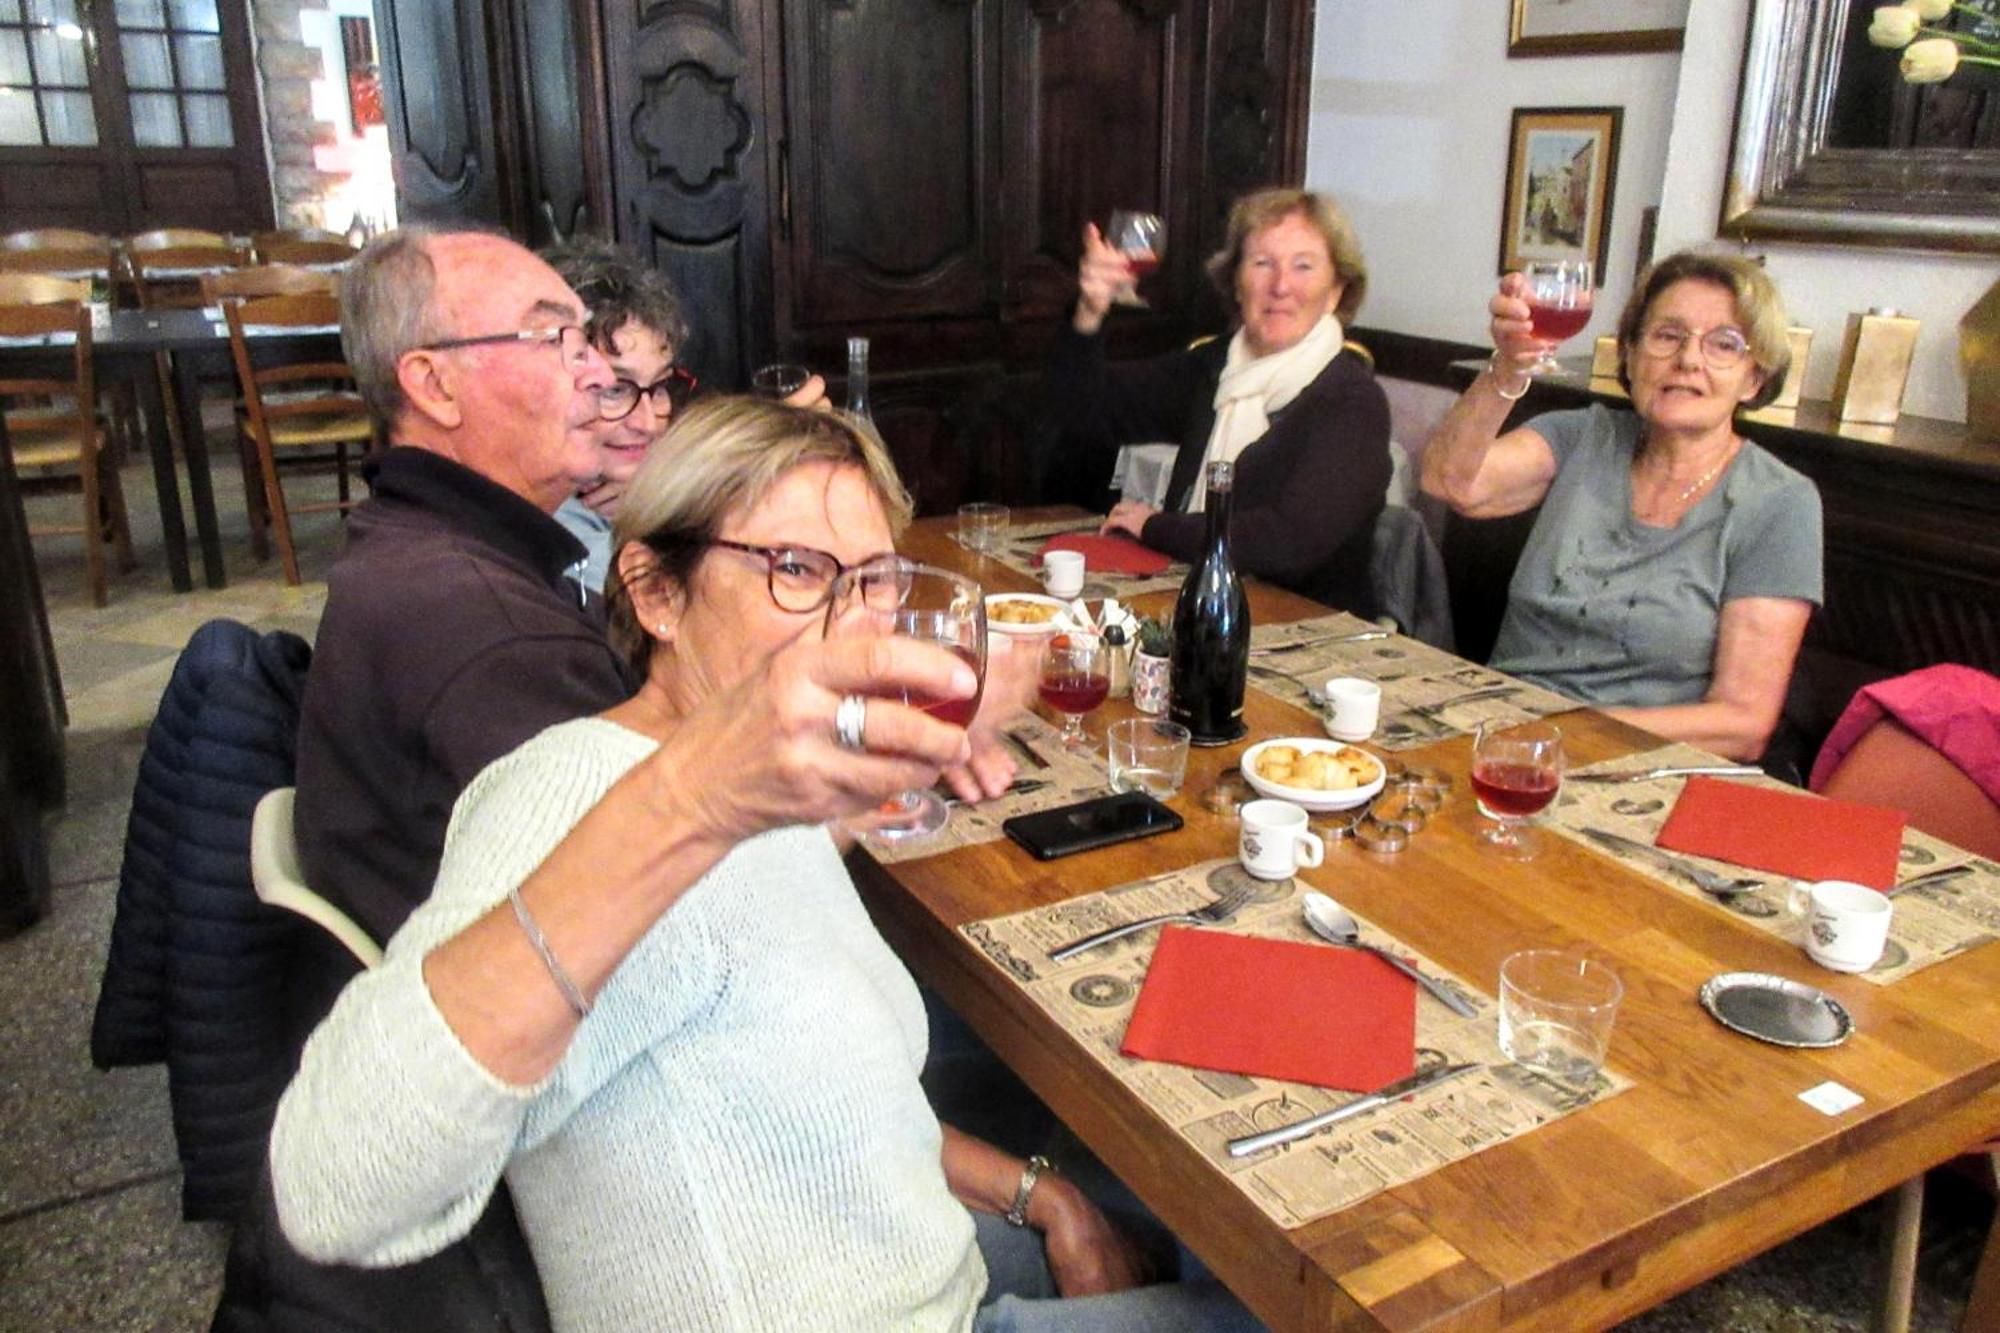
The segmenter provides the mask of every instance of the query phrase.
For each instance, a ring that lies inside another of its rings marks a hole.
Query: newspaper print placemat
[[[889,864],[922,858],[1002,838],[1001,822],[1016,815],[1050,809],[1106,793],[1109,789],[1106,757],[1101,748],[1075,752],[1062,745],[1059,730],[1036,714],[1027,713],[1007,728],[1002,737],[1019,766],[1011,792],[976,804],[952,802],[949,823],[937,834],[899,847],[871,840],[866,844],[877,862]]]
[[[1791,943],[1799,942],[1799,923],[1786,911],[1792,878],[1678,851],[1672,856],[1728,877],[1757,880],[1757,887],[1723,900],[1706,893],[1689,881],[1634,854],[1612,850],[1580,832],[1592,826],[1652,845],[1679,797],[1685,776],[1614,783],[1565,782],[1547,827],[1642,874]],[[1861,976],[1884,985],[2000,936],[2000,865],[1909,827],[1905,829],[1899,861],[1898,882],[1961,865],[1966,872],[1942,883],[1895,894],[1889,941],[1881,961]],[[1723,763],[1718,757],[1691,745],[1674,744],[1577,769],[1574,773]],[[1727,778],[1793,792],[1798,790],[1768,777]]]
[[[1419,989],[1416,999],[1417,1068],[1470,1061],[1481,1069],[1279,1148],[1244,1159],[1230,1158],[1225,1144],[1236,1137],[1285,1125],[1354,1100],[1356,1093],[1126,1057],[1119,1049],[1159,934],[1141,931],[1059,963],[1049,962],[1047,951],[1104,927],[1206,903],[1247,875],[1234,859],[1217,860],[1010,916],[970,923],[961,930],[992,964],[1016,982],[1040,1008],[1272,1219],[1287,1228],[1305,1224],[1622,1091],[1631,1081],[1607,1068],[1589,1088],[1573,1089],[1509,1062],[1497,1045],[1497,1001],[1367,922],[1359,922],[1362,940],[1402,953],[1465,997],[1478,1009],[1476,1018],[1462,1019]],[[1303,924],[1299,900],[1309,887],[1294,879],[1275,883],[1255,882],[1255,897],[1223,929],[1246,935],[1317,942]],[[1338,1014],[1275,1016],[1284,1021],[1324,1023],[1330,1040],[1338,1040]]]
[[[1072,533],[1096,533],[1102,518],[1072,518],[1008,526],[998,549],[982,554],[1016,572],[1039,582],[1041,572],[1037,561],[1042,547],[1051,536]],[[1115,597],[1123,600],[1149,592],[1180,589],[1190,568],[1182,562],[1174,562],[1158,575],[1142,576],[1088,568],[1081,597],[1090,598]],[[955,531],[952,540],[966,545]]]
[[[1576,702],[1398,633],[1364,640],[1346,637],[1378,631],[1380,627],[1345,612],[1300,621],[1253,627],[1249,685],[1315,714],[1321,710],[1311,694],[1332,676],[1351,675],[1375,681],[1384,688],[1379,722],[1371,743],[1391,751],[1408,749],[1471,732],[1489,718],[1525,720],[1577,708]]]

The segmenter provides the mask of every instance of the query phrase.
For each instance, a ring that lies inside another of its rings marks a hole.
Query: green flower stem
[[[1963,50],[1974,49],[1982,53],[1989,53],[2000,55],[2000,43],[1983,40],[1968,33],[1927,27],[1919,29],[1912,41],[1928,38],[1944,38],[1952,41]],[[1962,60],[1976,58],[1972,56],[1962,56]]]

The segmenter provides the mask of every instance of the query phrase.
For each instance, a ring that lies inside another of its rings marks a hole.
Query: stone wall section
[[[326,8],[324,0],[248,0],[256,61],[261,81],[265,133],[269,152],[278,226],[283,227],[326,227],[325,201],[347,180],[347,174],[322,170],[316,161],[315,148],[338,142],[334,124],[312,118],[310,83],[325,76],[320,50],[303,42],[299,18],[301,10]]]

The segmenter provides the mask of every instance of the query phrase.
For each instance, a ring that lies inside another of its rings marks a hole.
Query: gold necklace
[[[1664,509],[1669,509],[1683,505],[1693,496],[1716,477],[1734,457],[1736,447],[1733,441],[1719,459],[1705,472],[1681,491]]]

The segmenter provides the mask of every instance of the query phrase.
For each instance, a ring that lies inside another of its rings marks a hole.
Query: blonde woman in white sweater
[[[482,773],[457,803],[436,890],[391,942],[384,965],[354,982],[308,1046],[272,1135],[272,1179],[286,1235],[309,1258],[369,1265],[407,1263],[461,1237],[506,1175],[559,1329],[1186,1329],[1255,1326],[1213,1279],[1144,1287],[1138,1250],[1064,1177],[1043,1175],[1027,1193],[1026,1229],[1001,1223],[1025,1181],[1022,1161],[937,1123],[918,1085],[927,1036],[916,986],[867,920],[825,825],[948,771],[969,795],[1006,786],[1008,761],[976,759],[964,732],[883,697],[906,687],[941,698],[970,695],[975,680],[947,651],[909,640],[838,634],[856,568],[890,551],[910,504],[878,439],[838,417],[727,399],[693,409],[643,467],[622,508],[613,628],[644,678],[637,696],[605,715],[552,728]],[[842,700],[866,697],[859,747],[840,743]]]

